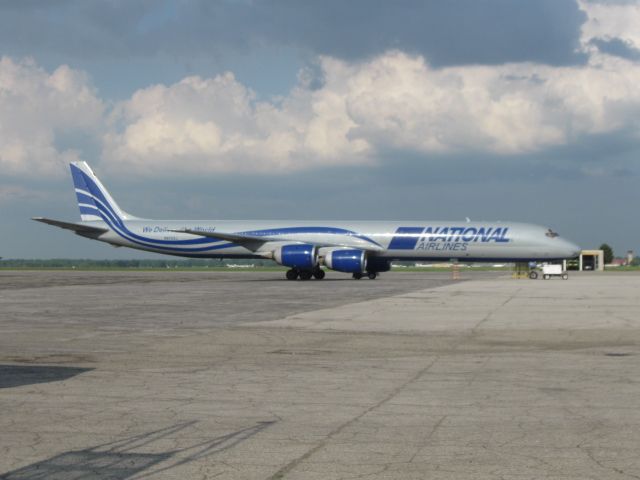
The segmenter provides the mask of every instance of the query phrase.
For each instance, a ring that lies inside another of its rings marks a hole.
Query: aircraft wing
[[[279,235],[275,236],[261,236],[244,234],[220,232],[216,231],[213,232],[188,229],[169,230],[178,233],[184,233],[228,241],[245,247],[255,252],[266,243],[271,242],[284,242],[312,244],[321,247],[345,247],[358,249],[373,252],[382,251],[383,248],[361,240],[355,237],[343,242],[324,242],[306,241]]]
[[[61,228],[73,231],[78,234],[83,235],[92,235],[96,236],[108,232],[109,230],[105,228],[97,227],[79,223],[75,223],[62,221],[41,217],[33,217],[32,220],[33,220],[51,225]]]
[[[218,232],[206,232],[190,229],[178,229],[176,230],[170,230],[171,232],[182,233],[212,238],[214,239],[228,241],[245,247],[253,251],[257,251],[262,245],[272,240],[268,238],[256,236]]]

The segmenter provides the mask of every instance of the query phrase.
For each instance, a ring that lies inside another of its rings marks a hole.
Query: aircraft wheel
[[[287,280],[296,280],[298,277],[299,273],[298,271],[294,269],[291,269],[286,272],[286,276]]]
[[[313,276],[318,280],[321,280],[325,278],[325,271],[319,268],[318,268],[313,272]]]
[[[313,274],[313,272],[311,271],[303,271],[301,272],[300,273],[300,279],[303,280],[308,280],[312,278]]]
[[[529,278],[533,280],[537,279],[538,277],[538,273],[535,271],[531,271],[529,274]]]
[[[353,273],[353,279],[358,280],[360,280],[362,277],[363,276],[362,273]]]
[[[375,280],[377,277],[377,273],[373,272],[368,272],[368,274],[367,275],[370,280]]]

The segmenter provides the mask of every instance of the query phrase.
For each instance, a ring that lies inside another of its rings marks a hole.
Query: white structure
[[[603,250],[582,250],[579,257],[579,270],[602,271],[604,270],[604,254]]]

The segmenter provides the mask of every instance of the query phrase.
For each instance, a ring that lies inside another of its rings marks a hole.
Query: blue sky
[[[35,214],[71,220],[78,218],[66,162],[79,159],[89,161],[124,209],[148,218],[442,219],[515,220],[546,224],[588,248],[608,241],[620,255],[630,248],[640,252],[640,228],[637,217],[640,138],[640,4],[636,1],[540,0],[532,3],[507,0],[301,2],[289,0],[83,2],[79,0],[11,1],[0,3],[0,257],[55,257],[130,258],[149,254],[108,247],[29,221]]]

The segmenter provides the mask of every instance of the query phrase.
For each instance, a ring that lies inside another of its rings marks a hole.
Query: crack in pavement
[[[510,302],[521,292],[523,288],[521,287],[511,294],[504,302],[494,309],[492,310],[481,320],[471,329],[471,336],[475,335],[482,324],[486,323],[494,314],[505,306]]]
[[[397,387],[385,397],[356,416],[341,425],[329,433],[324,440],[308,451],[299,457],[291,461],[269,477],[268,480],[278,480],[282,479],[297,466],[325,447],[330,440],[371,412],[377,409],[392,399],[405,388],[417,380],[431,369],[439,359],[437,355],[428,365],[421,369],[410,378]]]

